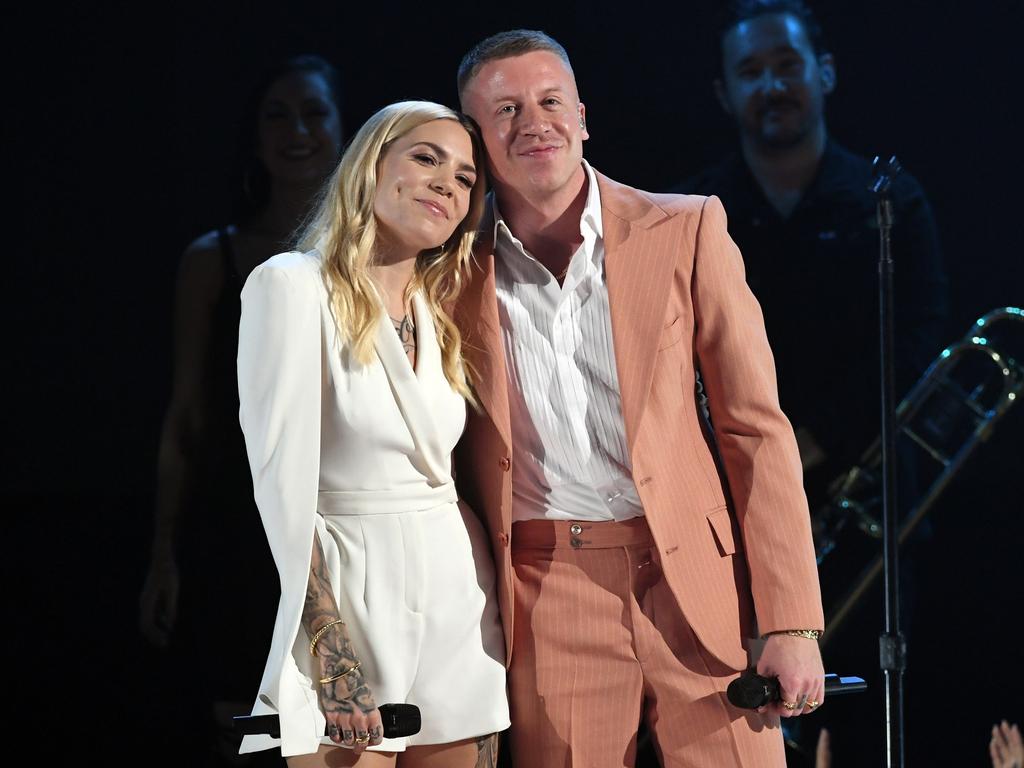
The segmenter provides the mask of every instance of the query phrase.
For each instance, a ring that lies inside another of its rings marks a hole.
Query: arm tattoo
[[[310,573],[307,586],[302,617],[302,624],[311,638],[319,628],[340,617],[334,597],[319,535],[314,535],[310,566]],[[338,632],[333,627],[318,641],[318,652],[326,645],[337,641]]]
[[[493,768],[497,765],[498,747],[498,733],[493,733],[476,739],[477,750],[478,750],[475,768]]]
[[[354,712],[353,702],[366,712],[372,711],[375,706],[361,669],[353,669],[358,661],[345,626],[341,624],[332,626],[317,642],[317,651],[325,677],[330,677],[348,670],[352,671],[330,684],[324,684],[319,687],[320,699],[325,712]],[[311,638],[318,629],[340,617],[333,593],[321,543],[318,535],[314,535],[310,569],[302,618],[302,625]],[[364,705],[368,700],[370,709],[364,709]]]

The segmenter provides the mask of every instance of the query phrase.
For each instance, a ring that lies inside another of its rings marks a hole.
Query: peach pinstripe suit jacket
[[[778,403],[774,365],[759,306],[746,284],[741,256],[727,233],[725,211],[717,198],[651,194],[630,188],[597,174],[604,228],[606,273],[623,416],[637,489],[662,562],[663,571],[684,615],[705,647],[720,660],[738,670],[748,666],[747,638],[775,630],[823,627],[823,615],[800,462],[793,432]],[[454,312],[466,344],[465,354],[475,368],[482,413],[472,414],[455,454],[458,491],[486,522],[493,546],[508,662],[512,654],[511,471],[516,449],[511,443],[507,370],[502,347],[495,286],[493,224],[485,221],[472,274]],[[724,477],[720,474],[701,425],[694,394],[696,365],[702,373]]]

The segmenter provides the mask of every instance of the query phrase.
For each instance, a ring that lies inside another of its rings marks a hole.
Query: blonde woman
[[[460,336],[446,309],[458,294],[483,206],[482,156],[474,127],[455,111],[427,102],[401,102],[382,109],[365,124],[349,145],[296,252],[277,255],[253,271],[243,290],[238,362],[240,411],[257,501],[280,576],[282,592],[270,654],[253,714],[279,712],[282,738],[246,737],[242,752],[279,746],[290,766],[485,766],[494,764],[496,733],[509,725],[504,672],[504,646],[494,594],[494,574],[486,538],[474,514],[456,499],[449,456],[463,429],[471,392],[462,360]],[[422,729],[414,737],[383,739],[378,703],[415,703],[422,712]],[[228,646],[245,638],[223,638]]]

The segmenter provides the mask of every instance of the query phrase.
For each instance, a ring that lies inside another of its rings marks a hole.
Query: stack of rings
[[[798,702],[790,702],[784,701],[782,703],[783,707],[790,711],[792,711],[798,708]],[[808,708],[813,709],[819,706],[820,702],[813,700],[808,700],[804,702],[803,706]]]

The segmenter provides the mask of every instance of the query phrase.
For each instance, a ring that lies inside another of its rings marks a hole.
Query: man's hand
[[[762,676],[779,678],[781,701],[770,703],[758,711],[775,713],[782,717],[791,717],[812,712],[824,702],[824,671],[817,640],[781,634],[772,634],[766,638],[764,647],[757,665],[757,673]]]

